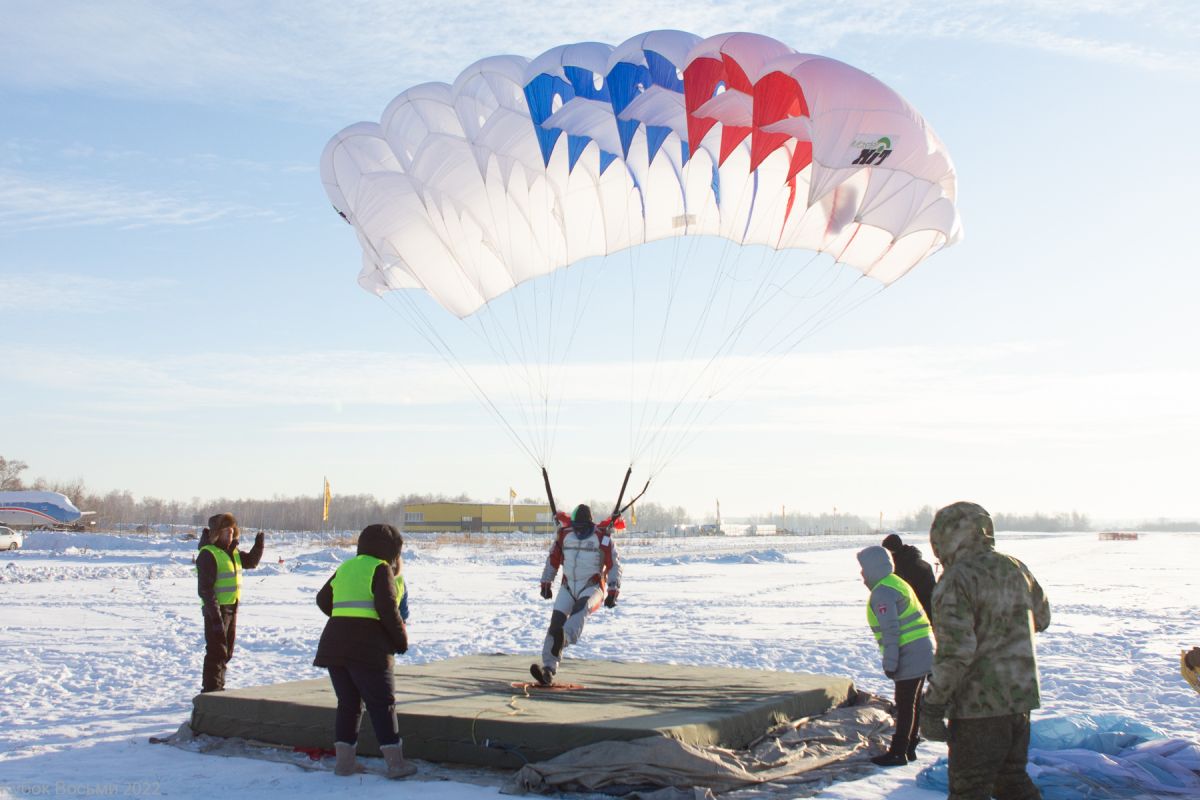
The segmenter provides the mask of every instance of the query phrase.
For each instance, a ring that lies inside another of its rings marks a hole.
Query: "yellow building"
[[[551,534],[555,529],[548,505],[513,505],[511,509],[514,522],[510,522],[510,506],[506,504],[493,504],[435,502],[404,504],[404,530],[412,532],[510,532],[519,531]]]

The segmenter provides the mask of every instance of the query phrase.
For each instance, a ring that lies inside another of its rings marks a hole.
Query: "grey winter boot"
[[[336,760],[334,770],[334,774],[338,776],[349,776],[355,774],[357,765],[356,760],[356,743],[335,742],[335,746]]]
[[[385,745],[380,747],[386,766],[386,777],[390,779],[400,779],[408,777],[417,772],[417,766],[404,759],[402,749],[402,740],[394,745]]]

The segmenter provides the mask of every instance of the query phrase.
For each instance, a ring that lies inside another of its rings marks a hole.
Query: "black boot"
[[[547,667],[535,663],[530,666],[530,673],[541,686],[552,686],[555,673]]]
[[[907,757],[903,754],[894,754],[889,752],[869,759],[875,764],[884,767],[905,766],[908,762]]]
[[[918,743],[922,740],[918,737],[914,737],[907,750],[906,755],[908,761],[911,762],[917,760],[916,750]]]

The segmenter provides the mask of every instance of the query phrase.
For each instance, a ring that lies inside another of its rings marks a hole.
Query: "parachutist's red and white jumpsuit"
[[[561,512],[557,516],[559,525],[541,577],[542,584],[551,584],[561,566],[563,577],[554,604],[551,620],[543,648],[543,665],[553,673],[557,671],[564,646],[578,642],[588,616],[601,606],[608,592],[618,592],[621,581],[621,568],[616,547],[611,534],[615,525],[611,519],[606,519],[595,525],[590,524],[581,531],[577,531],[566,514]],[[624,521],[617,517],[615,530],[624,530]]]

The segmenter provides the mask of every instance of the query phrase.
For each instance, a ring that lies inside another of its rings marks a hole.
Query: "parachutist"
[[[547,686],[552,684],[560,663],[564,647],[578,642],[587,618],[602,605],[612,608],[616,605],[621,583],[621,567],[612,534],[614,530],[624,530],[624,523],[620,516],[615,514],[597,524],[593,522],[590,506],[580,504],[569,517],[565,512],[557,512],[556,517],[559,526],[546,561],[540,581],[540,595],[545,599],[552,598],[552,584],[561,566],[562,577],[544,644],[541,664],[533,663],[531,673],[540,684]]]

